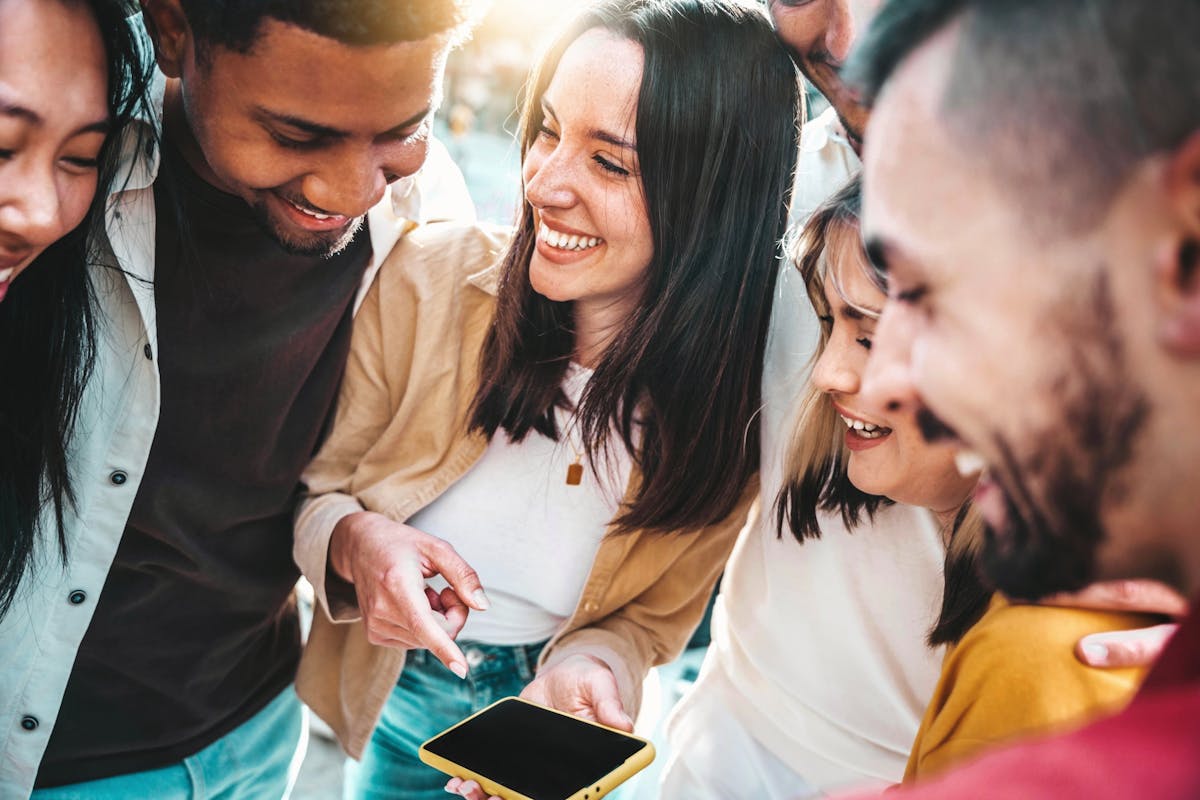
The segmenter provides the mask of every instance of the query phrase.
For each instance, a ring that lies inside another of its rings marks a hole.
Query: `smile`
[[[845,415],[838,414],[847,427],[855,431],[856,435],[866,439],[878,439],[891,433],[893,429],[849,417]]]
[[[7,282],[11,278],[15,271],[15,267],[8,267],[10,268],[0,270],[0,283]]]
[[[337,219],[344,219],[343,215],[329,214],[321,214],[296,204],[288,201],[290,205],[298,211],[319,221],[327,221]]]
[[[604,242],[602,238],[572,234],[556,231],[550,228],[543,222],[539,227],[537,236],[538,240],[554,248],[570,251],[581,251],[596,247]]]

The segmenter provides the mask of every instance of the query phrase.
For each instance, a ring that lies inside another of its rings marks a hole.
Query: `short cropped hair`
[[[1032,224],[1049,234],[1077,232],[1095,226],[1135,166],[1151,154],[1174,151],[1200,124],[1200,4],[1194,0],[890,0],[879,13],[852,58],[848,74],[870,104],[903,61],[933,35],[952,23],[960,23],[956,52],[942,100],[943,115],[953,135],[967,147],[985,154],[989,170],[999,185],[1019,193]]]
[[[471,0],[182,0],[182,6],[192,32],[202,52],[213,45],[241,53],[249,52],[258,38],[263,21],[268,18],[287,23],[349,45],[362,46],[421,41],[435,35],[448,35],[452,42],[464,38],[482,3]]]

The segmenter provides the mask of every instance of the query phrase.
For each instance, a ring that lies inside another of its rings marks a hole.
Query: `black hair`
[[[202,57],[213,45],[241,53],[249,52],[258,38],[263,21],[268,18],[290,24],[349,45],[360,46],[422,41],[432,36],[449,34],[452,40],[465,34],[479,0],[181,0],[182,7]]]
[[[119,167],[122,152],[143,152],[153,138],[132,120],[148,110],[148,93],[153,65],[127,18],[131,10],[125,0],[59,0],[68,5],[86,5],[96,19],[108,59],[110,132],[100,152],[98,189],[84,222],[45,250],[13,283],[0,308],[0,372],[9,388],[0,395],[0,619],[9,611],[23,576],[31,569],[39,539],[51,535],[44,513],[48,506],[53,510],[58,554],[65,564],[68,546],[63,521],[73,500],[68,451],[72,432],[95,356],[98,321],[90,270],[101,263],[105,204],[109,191],[128,178]]]
[[[593,467],[614,430],[642,473],[635,495],[615,519],[619,529],[678,530],[706,526],[730,514],[758,466],[761,375],[779,245],[785,229],[795,163],[801,102],[795,70],[762,9],[729,0],[605,0],[586,9],[552,44],[525,88],[521,154],[527,154],[543,125],[541,100],[567,47],[586,31],[601,28],[639,44],[645,56],[636,115],[636,146],[654,249],[639,302],[600,358],[576,411],[584,444]],[[532,206],[522,204],[515,238],[505,257],[497,311],[482,352],[480,383],[472,411],[472,427],[490,437],[502,428],[516,441],[533,431],[558,439],[554,408],[569,406],[560,387],[574,348],[572,303],[551,301],[532,290],[528,268],[536,237]]]
[[[852,57],[847,73],[870,104],[910,53],[952,22],[960,26],[941,104],[947,127],[964,148],[986,154],[981,161],[999,184],[1019,196],[1034,231],[1047,235],[1085,230],[1096,223],[1137,162],[1151,153],[1172,151],[1200,126],[1200,50],[1195,41],[1200,28],[1200,3],[1191,0],[891,0],[879,12]]]

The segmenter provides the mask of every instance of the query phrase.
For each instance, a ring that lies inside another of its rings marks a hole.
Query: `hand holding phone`
[[[424,743],[418,752],[422,761],[447,774],[476,781],[489,794],[509,800],[597,800],[653,761],[654,746],[644,739],[516,698],[502,699]]]

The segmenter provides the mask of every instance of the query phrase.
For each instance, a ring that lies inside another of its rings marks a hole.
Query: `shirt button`
[[[590,613],[593,613],[597,611],[599,607],[598,603],[593,601],[589,601],[584,604],[584,610]]]
[[[22,716],[21,723],[20,722],[22,728],[27,731],[32,731],[37,729],[40,723],[36,717],[29,715]]]
[[[75,590],[70,593],[68,598],[70,603],[74,605],[79,605],[85,602],[87,598],[86,593],[82,590]]]
[[[146,359],[153,360],[153,352],[150,344],[147,342],[144,346],[143,351]]]
[[[127,481],[128,477],[124,471],[116,470],[110,474],[110,483],[116,486],[124,485]]]

